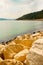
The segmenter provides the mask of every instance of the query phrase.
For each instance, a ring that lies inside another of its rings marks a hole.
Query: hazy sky
[[[3,18],[1,17],[6,18],[17,18],[23,15],[34,11],[41,10],[43,9],[43,0],[0,0],[0,17]]]

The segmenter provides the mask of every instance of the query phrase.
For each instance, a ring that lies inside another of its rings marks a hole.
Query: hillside
[[[32,20],[39,19],[43,19],[43,10],[35,12],[28,14],[24,15],[21,17],[16,20]]]

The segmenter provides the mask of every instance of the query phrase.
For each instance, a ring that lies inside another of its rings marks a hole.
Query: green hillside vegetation
[[[39,19],[43,19],[43,9],[42,11],[32,12],[34,13],[27,14],[17,19],[18,20],[32,20]]]

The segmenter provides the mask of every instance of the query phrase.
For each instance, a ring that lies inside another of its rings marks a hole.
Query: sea
[[[31,33],[39,31],[43,31],[43,21],[31,20],[0,20],[0,42],[2,42],[10,40],[14,38],[19,35],[21,35],[27,33]]]

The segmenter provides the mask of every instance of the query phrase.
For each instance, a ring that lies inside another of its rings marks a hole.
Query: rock
[[[0,56],[0,62],[3,61],[3,60]]]
[[[14,59],[9,59],[11,60],[8,59],[6,60],[4,60],[0,62],[0,65],[23,65],[23,63],[19,61],[17,61]]]
[[[25,61],[26,57],[26,56],[28,53],[28,49],[25,49],[21,51],[14,56],[14,59],[21,61]]]
[[[22,45],[18,44],[14,44],[10,45],[6,45],[5,50],[4,48],[3,53],[4,59],[12,59],[14,55],[24,49],[24,47]]]
[[[29,65],[43,65],[43,39],[39,39],[35,41],[32,46],[30,50],[29,51],[28,55],[27,56],[26,64]]]
[[[2,53],[4,48],[5,48],[5,45],[0,44],[0,55]]]

